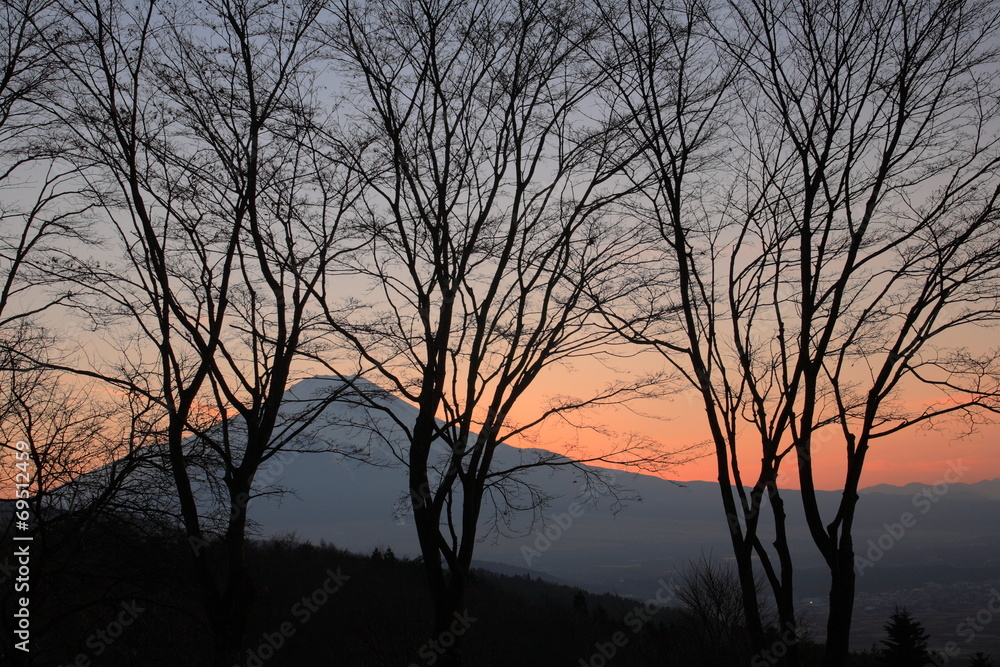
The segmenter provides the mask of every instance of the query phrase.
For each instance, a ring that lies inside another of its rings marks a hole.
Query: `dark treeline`
[[[503,575],[475,568],[471,573],[469,606],[454,618],[451,630],[469,639],[464,659],[483,667],[623,664],[639,666],[716,667],[776,664],[788,645],[775,625],[768,628],[768,652],[749,656],[749,633],[732,615],[740,606],[735,569],[704,559],[671,576],[667,604],[658,604],[654,591],[648,600],[594,594],[524,575]],[[32,663],[41,667],[107,665],[163,667],[206,664],[213,645],[189,568],[184,566],[184,537],[105,516],[90,528],[85,541],[60,542],[45,553],[44,586],[35,598],[36,646]],[[324,543],[316,545],[288,536],[248,543],[246,560],[261,593],[248,623],[248,643],[237,664],[245,667],[315,665],[400,666],[437,664],[451,639],[446,633],[428,641],[429,619],[410,610],[431,604],[419,559],[400,558],[389,547],[377,547],[368,555],[349,553]],[[932,664],[925,631],[906,611],[898,609],[888,621],[883,646],[850,654],[848,664],[854,667],[889,667]],[[820,665],[823,647],[806,635],[797,639],[806,665]],[[992,664],[980,654],[982,665]]]
[[[247,543],[247,564],[258,586],[258,600],[248,622],[248,642],[236,665],[316,665],[397,666],[438,664],[450,639],[446,634],[428,642],[431,620],[413,611],[431,604],[420,561],[400,558],[384,547],[368,555],[351,554],[328,545],[312,545],[287,537]],[[35,643],[33,664],[43,667],[61,665],[172,666],[207,664],[213,643],[189,566],[184,566],[184,535],[153,534],[106,517],[91,528],[85,541],[45,553],[44,585],[34,599]],[[735,656],[746,651],[747,636],[737,627],[727,626],[723,637],[702,609],[689,608],[675,598],[669,606],[651,606],[646,601],[592,594],[525,576],[506,576],[475,569],[471,572],[468,605],[452,622],[453,631],[468,638],[465,658],[471,664],[496,667],[515,664],[530,666],[616,663],[641,666],[664,665],[716,666],[742,664]]]

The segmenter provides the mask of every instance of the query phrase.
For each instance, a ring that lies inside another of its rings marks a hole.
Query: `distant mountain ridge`
[[[575,582],[591,590],[643,595],[648,587],[704,553],[725,560],[732,551],[716,482],[672,482],[654,476],[605,470],[631,491],[632,500],[615,514],[609,498],[589,499],[581,496],[579,480],[565,467],[531,470],[524,479],[543,488],[553,497],[543,514],[545,522],[531,527],[526,517],[515,517],[509,529],[485,539],[477,548],[477,558],[524,568]],[[398,553],[418,554],[415,530],[405,511],[407,504],[405,469],[399,464],[384,468],[362,465],[336,454],[299,454],[287,452],[276,457],[276,465],[262,469],[260,478],[291,490],[282,499],[256,499],[249,512],[264,536],[290,531],[311,541],[325,540],[354,551],[369,551],[376,546],[391,547]],[[1000,504],[992,495],[996,482],[952,485],[943,491],[918,484],[901,487],[878,485],[863,490],[854,529],[856,549],[862,554],[908,512],[915,524],[878,555],[878,567],[916,566],[940,569],[942,564],[957,567],[1000,567],[999,549],[974,545],[1000,545]],[[807,530],[795,489],[785,491],[790,540],[802,577],[815,570],[820,583],[825,568]],[[370,435],[344,424],[358,422],[359,406],[333,402],[310,438],[355,445]],[[315,378],[298,383],[288,394],[300,401],[328,390],[333,378]],[[416,407],[387,394],[379,398],[381,407],[412,423]],[[543,450],[522,450],[500,445],[496,458],[500,466],[536,456]],[[385,420],[380,438],[400,451],[402,433],[381,414],[372,417]],[[841,492],[819,491],[820,506],[826,517],[833,517]],[[774,538],[765,528],[761,536],[766,545]],[[877,579],[861,577],[862,588]]]
[[[963,495],[967,494],[973,496],[993,500],[1000,500],[1000,477],[990,480],[984,480],[972,483],[953,482],[947,483],[951,492]],[[900,486],[885,484],[878,484],[858,490],[862,494],[869,494],[876,493],[892,495],[913,495],[922,493],[926,487],[935,485],[915,482]]]
[[[614,592],[641,597],[656,589],[659,578],[674,576],[689,561],[706,555],[725,560],[733,552],[716,481],[675,482],[647,475],[587,467],[617,480],[626,490],[623,503],[585,494],[580,478],[565,466],[528,470],[520,480],[543,490],[551,497],[539,523],[531,525],[530,514],[485,506],[476,558],[570,582],[595,592]],[[249,514],[255,533],[263,538],[291,533],[302,539],[327,542],[362,554],[390,546],[398,555],[418,555],[416,532],[408,514],[407,475],[399,458],[405,450],[405,435],[390,413],[402,424],[412,424],[418,410],[361,378],[352,381],[357,389],[372,396],[377,408],[362,408],[360,400],[338,400],[327,405],[303,438],[302,449],[374,450],[379,466],[358,463],[352,456],[330,452],[281,451],[259,469],[255,486],[260,495],[250,503]],[[955,483],[940,488],[916,483],[903,486],[877,485],[863,489],[853,532],[856,552],[871,559],[879,577],[860,576],[860,590],[888,580],[889,567],[940,574],[947,568],[993,568],[1000,575],[1000,479],[971,484]],[[827,585],[826,568],[808,532],[796,490],[784,490],[789,536],[802,596],[820,595]],[[344,387],[341,379],[317,376],[297,383],[285,393],[290,413]],[[496,454],[497,465],[517,465],[551,453],[500,445]],[[819,491],[817,500],[828,521],[833,517],[841,492]],[[775,539],[766,519],[761,528],[762,543],[769,544]],[[908,514],[910,525],[900,537],[890,535]],[[526,494],[514,498],[524,503]]]
[[[593,468],[629,489],[621,505],[606,497],[588,497],[578,476],[565,466],[527,470],[521,481],[544,490],[551,497],[539,523],[533,525],[525,512],[497,513],[487,504],[475,557],[477,564],[493,570],[554,580],[598,593],[612,592],[642,600],[681,575],[686,564],[706,555],[725,562],[733,553],[716,481],[673,482],[654,476]],[[301,448],[279,452],[259,469],[249,515],[255,535],[266,538],[294,533],[298,538],[327,543],[358,553],[370,553],[377,547],[412,556],[419,554],[415,529],[408,515],[407,474],[401,461],[406,441],[401,425],[412,424],[418,410],[365,380],[352,380],[356,389],[371,396],[375,407],[363,407],[364,401],[341,398],[326,405],[302,438]],[[857,648],[869,647],[895,604],[917,599],[927,605],[952,606],[964,596],[956,614],[976,611],[981,591],[1000,584],[1000,479],[974,483],[877,485],[862,490],[853,532],[856,555],[866,563],[858,575],[857,628]],[[795,590],[798,603],[821,619],[829,585],[829,572],[811,538],[802,513],[798,491],[784,490],[789,542],[795,566]],[[289,415],[344,388],[338,378],[318,377],[301,381],[285,393]],[[551,453],[500,445],[495,456],[499,465],[516,465]],[[306,449],[346,450],[374,450],[379,466],[358,463],[349,453],[306,453]],[[832,520],[841,494],[837,491],[818,491],[817,497],[826,521]],[[927,626],[946,636],[962,618],[943,616]],[[774,538],[766,498],[760,539],[768,548]],[[501,530],[489,532],[493,518],[500,521]],[[8,512],[7,503],[0,503],[0,519]]]

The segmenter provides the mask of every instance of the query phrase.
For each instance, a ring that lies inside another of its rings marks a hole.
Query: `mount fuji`
[[[701,481],[683,486],[654,476],[576,464],[604,481],[613,481],[621,490],[617,497],[595,495],[569,460],[545,450],[497,446],[494,470],[524,465],[546,457],[557,465],[530,468],[517,474],[514,494],[531,486],[543,491],[549,501],[532,523],[531,510],[504,512],[507,508],[485,500],[476,557],[508,571],[527,571],[539,576],[569,581],[593,590],[634,593],[702,552],[726,553],[729,539],[718,505],[717,485]],[[266,485],[284,490],[283,494],[265,495],[253,500],[248,513],[260,536],[271,537],[289,533],[316,542],[323,540],[353,551],[370,552],[374,547],[389,548],[401,556],[419,554],[415,528],[408,514],[407,471],[400,458],[406,453],[406,436],[395,420],[412,425],[417,413],[415,406],[390,395],[362,378],[351,381],[357,391],[372,397],[378,408],[364,407],[358,399],[333,400],[323,409],[305,436],[306,448],[332,450],[321,452],[282,451],[262,466],[256,479],[263,490]],[[288,404],[307,404],[343,389],[340,379],[318,376],[298,383],[287,392]],[[337,452],[368,451],[370,462],[360,463],[354,455]],[[505,519],[507,523],[499,534],[495,527]],[[514,502],[529,502],[524,492]]]
[[[527,469],[517,480],[543,490],[550,499],[534,524],[528,511],[506,515],[511,524],[501,535],[489,529],[506,508],[484,506],[476,557],[492,564],[570,582],[593,591],[642,596],[655,589],[658,579],[672,576],[689,561],[707,555],[724,560],[732,553],[716,482],[673,482],[655,476],[582,466],[621,485],[624,501],[588,494],[578,472],[568,465]],[[359,405],[358,400],[335,400],[326,405],[306,436],[314,448],[375,451],[375,465],[356,462],[352,456],[333,452],[313,453],[281,452],[260,468],[258,482],[287,489],[287,493],[254,499],[248,511],[261,537],[293,533],[300,539],[323,540],[353,551],[370,552],[374,547],[391,548],[399,555],[419,554],[415,529],[408,515],[406,468],[399,459],[405,452],[405,435],[390,413],[402,424],[413,424],[417,409],[360,378],[352,383],[362,393],[376,392],[376,409]],[[910,511],[919,521],[888,549],[880,550],[879,577],[860,577],[861,589],[888,580],[891,567],[924,568],[933,574],[946,567],[1000,569],[1000,501],[983,494],[965,493],[967,485],[955,484],[951,493],[935,498],[927,512],[909,487],[873,488],[863,496],[853,534],[860,554],[870,539],[874,545],[903,514]],[[801,596],[820,596],[828,585],[823,564],[809,536],[795,490],[785,490],[790,542],[801,581]],[[287,394],[289,404],[317,400],[343,386],[337,378],[315,377],[296,384]],[[550,452],[499,445],[496,454],[496,467],[510,466],[552,456]],[[820,507],[831,517],[839,499],[839,492],[819,492]],[[774,537],[763,533],[765,545]]]

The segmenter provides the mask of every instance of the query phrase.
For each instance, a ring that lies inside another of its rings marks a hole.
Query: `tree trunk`
[[[464,607],[467,572],[446,572],[441,560],[441,554],[432,539],[426,546],[421,538],[421,548],[425,570],[433,603],[434,623],[430,638],[419,649],[419,656],[425,664],[431,663],[447,667],[458,667],[462,666],[461,649],[463,636],[468,626],[463,613]],[[418,511],[414,511],[419,536],[437,531],[437,526],[427,525],[428,515],[434,516],[432,512]]]
[[[720,483],[723,500],[727,513],[729,530],[737,566],[737,571],[741,587],[744,616],[749,637],[751,654],[757,654],[764,649],[765,641],[757,594],[755,577],[753,569],[753,556],[752,540],[744,538],[736,510],[736,506],[731,487],[727,480],[726,484]]]
[[[775,646],[783,655],[780,664],[790,667],[797,667],[801,664],[798,645],[797,622],[795,616],[794,599],[793,564],[788,544],[784,503],[776,486],[772,484],[769,488],[769,499],[775,524],[776,536],[773,545],[778,555],[780,570],[780,586],[774,591],[777,608],[779,625],[778,629],[780,648]]]
[[[235,664],[242,664],[247,629],[250,613],[256,600],[256,587],[246,567],[242,541],[238,544],[226,544],[228,567],[228,577],[218,609],[218,623],[213,626],[214,662],[215,667],[230,667]]]
[[[214,652],[213,663],[216,667],[230,667],[235,664],[242,664],[246,633],[251,611],[256,599],[256,588],[246,564],[245,551],[247,510],[252,484],[247,476],[238,473],[230,484],[230,519],[222,545],[225,568],[224,580],[217,598],[207,607],[213,610],[212,628]],[[202,561],[200,566],[207,567],[208,562]]]
[[[848,544],[846,548],[842,544],[837,550],[831,578],[831,588],[829,597],[830,605],[827,627],[827,636],[823,667],[841,667],[846,664],[849,650],[849,644],[855,594],[856,575],[854,569],[854,557],[852,545]]]
[[[213,664],[217,667],[229,667],[242,662],[249,614],[256,597],[255,588],[249,577],[231,573],[231,580],[224,599],[218,607],[216,622],[212,624],[214,653]]]
[[[418,417],[418,427],[413,430],[415,434],[411,441],[411,458],[409,478],[412,510],[426,576],[433,604],[434,622],[431,637],[418,651],[423,662],[450,667],[461,666],[461,633],[451,632],[451,626],[460,616],[464,599],[465,573],[445,572],[440,545],[440,513],[434,504],[426,471],[426,460],[430,442],[429,429],[425,438],[417,438],[422,432]]]
[[[453,573],[448,583],[446,590],[441,591],[442,595],[435,595],[435,620],[431,648],[437,647],[440,651],[440,658],[438,662],[443,667],[462,667],[462,642],[465,626],[462,622],[465,592],[464,577],[460,574]]]

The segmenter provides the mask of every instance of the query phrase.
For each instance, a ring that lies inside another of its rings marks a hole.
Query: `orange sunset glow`
[[[1000,477],[1000,426],[985,422],[970,434],[964,423],[943,421],[932,428],[914,428],[873,441],[866,458],[862,487],[880,484],[903,485],[911,483],[934,484],[959,460],[964,467],[962,482],[971,483]],[[697,455],[696,459],[670,467],[658,473],[663,478],[679,481],[717,481],[716,459],[713,448],[708,443],[709,433],[703,408],[695,391],[686,390],[655,400],[639,401],[630,408],[594,410],[583,413],[578,420],[605,427],[619,434],[638,432],[660,443],[663,451],[675,451],[702,444],[701,448],[684,456]],[[552,424],[539,428],[533,441],[513,441],[518,446],[541,447],[582,457],[599,457],[614,447],[614,441],[595,435],[582,434]],[[843,487],[844,464],[841,449],[843,441],[822,433],[814,442],[815,476],[818,489],[837,490]],[[531,394],[544,403],[545,397],[562,395],[607,381],[607,369],[601,367],[601,372],[559,369],[540,377]],[[780,481],[785,488],[799,488],[794,456],[789,455],[782,465]],[[741,472],[745,483],[753,483],[759,471],[752,455],[745,455]],[[515,413],[512,421],[517,422],[520,415],[526,420],[532,417],[535,401],[524,402]],[[752,433],[746,432],[746,453],[751,454]]]

